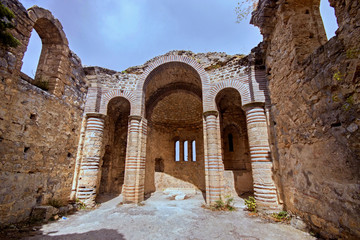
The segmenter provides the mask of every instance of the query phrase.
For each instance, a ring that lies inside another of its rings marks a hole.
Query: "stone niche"
[[[148,122],[148,133],[146,162],[145,193],[149,193],[155,191],[162,191],[168,188],[205,190],[205,178],[203,144],[203,137],[201,87],[201,83],[199,77],[195,71],[185,64],[177,63],[168,63],[154,70],[152,74],[148,77],[146,84],[146,111]]]
[[[100,202],[101,199],[119,195],[121,192],[124,181],[125,167],[125,163],[128,128],[128,117],[130,114],[130,104],[125,98],[113,98],[108,105],[108,117],[105,126],[105,130],[104,145],[105,151],[102,162],[102,166],[100,187],[98,197]]]

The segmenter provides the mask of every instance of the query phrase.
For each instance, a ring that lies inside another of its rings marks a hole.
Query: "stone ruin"
[[[360,3],[355,0],[329,0],[335,11],[339,27],[334,38],[327,40],[319,11],[319,0],[260,0],[257,10],[253,13],[251,23],[259,27],[264,39],[248,56],[236,55],[230,56],[224,53],[193,53],[189,51],[172,51],[152,59],[142,65],[119,72],[99,67],[83,67],[79,58],[69,49],[68,41],[60,23],[49,11],[36,6],[27,10],[16,0],[0,1],[15,13],[16,28],[10,32],[22,43],[18,48],[0,48],[0,103],[0,170],[0,222],[2,226],[27,220],[33,208],[47,203],[53,199],[66,201],[78,199],[88,205],[94,205],[98,198],[122,195],[125,203],[139,203],[150,193],[167,189],[179,189],[203,192],[207,205],[228,194],[242,195],[253,193],[260,209],[266,211],[287,210],[298,216],[311,228],[326,238],[342,237],[355,239],[360,237],[360,115],[359,104],[360,82]],[[34,80],[21,72],[22,60],[33,29],[38,33],[42,41],[42,51]],[[39,87],[39,80],[48,82],[48,88],[44,90]]]

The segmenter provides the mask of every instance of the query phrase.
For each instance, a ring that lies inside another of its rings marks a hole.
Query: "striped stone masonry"
[[[253,66],[249,67],[238,65],[223,66],[207,72],[197,59],[182,55],[164,55],[154,59],[146,64],[146,68],[136,78],[134,89],[127,89],[123,87],[114,88],[107,84],[107,72],[99,77],[104,80],[98,88],[90,88],[87,101],[86,110],[98,111],[102,114],[107,115],[108,105],[111,100],[117,97],[122,97],[130,101],[130,113],[128,127],[124,182],[122,187],[123,203],[137,203],[144,200],[146,146],[147,132],[147,121],[144,117],[145,112],[145,90],[151,74],[164,64],[175,62],[187,64],[197,72],[201,81],[202,101],[204,119],[203,125],[206,195],[206,202],[210,205],[225,195],[224,166],[222,156],[222,144],[220,120],[216,105],[216,97],[221,90],[232,88],[238,91],[241,97],[241,103],[248,109],[246,113],[247,119],[250,151],[255,195],[259,205],[268,210],[277,206],[277,192],[272,177],[272,165],[269,146],[266,119],[262,105],[266,103],[267,83],[264,70],[257,69]],[[87,149],[86,143],[84,143],[84,155],[80,173],[85,168],[89,171],[99,171],[100,159],[96,156],[86,155]],[[96,189],[88,187],[81,189],[79,180],[77,193],[82,192],[82,198],[92,194],[96,195]],[[90,128],[86,133],[102,129],[88,119]],[[117,72],[116,76],[122,75]],[[256,103],[263,104],[260,106]]]
[[[143,93],[144,95],[144,88],[146,85],[146,81],[151,72],[161,65],[172,62],[179,62],[184,63],[192,67],[198,73],[201,80],[202,85],[202,89],[205,99],[210,89],[210,85],[207,73],[202,66],[193,59],[186,56],[171,55],[169,56],[161,56],[149,64],[143,73],[140,77],[137,83],[136,88],[134,92],[135,100],[136,104],[134,104],[134,111],[131,112],[138,115],[142,115],[144,113],[145,103],[143,102],[144,98]]]
[[[80,166],[79,178],[78,182],[77,193],[77,198],[88,206],[95,206],[95,200],[98,188],[99,188],[101,159],[103,154],[102,141],[103,143],[103,134],[105,118],[105,115],[97,113],[87,113],[86,128],[84,143],[84,147],[83,156]]]
[[[221,157],[221,153],[219,151],[220,148],[219,143],[220,143],[219,138],[220,138],[218,126],[218,111],[208,111],[204,113],[204,132],[205,166],[206,188],[206,201],[209,205],[214,203],[222,197],[223,191],[223,173],[224,169]]]
[[[123,203],[138,203],[144,200],[144,189],[145,171],[146,147],[147,125],[146,119],[145,119],[140,116],[129,116],[127,150],[125,168],[125,176],[123,188]]]
[[[272,164],[268,139],[268,131],[265,113],[265,111],[263,107],[256,104],[251,104],[244,106],[246,112],[247,122],[247,128],[249,141],[250,153],[254,186],[255,199],[256,199],[259,209],[270,210],[275,210],[279,209],[276,187],[272,177]]]
[[[81,128],[79,141],[77,153],[76,161],[75,165],[74,176],[72,184],[72,190],[70,195],[70,199],[75,201],[76,197],[77,190],[79,178],[79,173],[81,166],[81,162],[84,144],[86,130],[86,126],[87,122],[86,116],[84,116],[82,122]]]
[[[108,104],[110,100],[116,97],[122,97],[126,99],[130,102],[130,106],[132,112],[134,112],[134,110],[132,110],[136,107],[135,98],[132,92],[121,90],[119,89],[111,90],[104,88],[103,90],[103,94],[101,100],[100,109],[100,113],[105,114],[107,114],[107,110]]]
[[[212,86],[212,87],[207,97],[204,102],[204,110],[210,109],[214,109],[216,108],[216,104],[215,100],[218,93],[223,90],[227,88],[231,88],[235,89],[239,92],[243,104],[246,104],[251,102],[251,98],[248,84],[241,81],[230,79],[229,79],[216,84],[216,85]]]

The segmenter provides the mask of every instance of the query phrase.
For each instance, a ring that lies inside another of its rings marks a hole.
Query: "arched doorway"
[[[101,173],[101,177],[98,196],[97,194],[97,201],[101,202],[119,195],[122,191],[122,187],[124,183],[125,164],[128,129],[128,120],[130,113],[130,102],[126,99],[122,97],[115,97],[108,102],[107,111],[108,118],[106,119],[104,133],[104,140],[105,151],[102,162]]]
[[[219,92],[216,97],[216,102],[219,113],[222,151],[222,156],[224,167],[225,193],[240,196],[245,196],[253,193],[253,183],[249,145],[247,131],[246,117],[244,112],[241,107],[241,98],[239,92],[232,88],[226,88]]]
[[[146,150],[145,185],[145,194],[157,191],[162,191],[169,188],[182,189],[192,189],[205,191],[205,175],[203,137],[203,126],[202,85],[200,77],[196,70],[189,65],[181,62],[169,62],[156,67],[147,77],[144,83],[143,89],[145,100],[145,116],[148,121],[148,126]]]

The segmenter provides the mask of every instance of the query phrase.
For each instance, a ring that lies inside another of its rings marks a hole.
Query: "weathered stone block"
[[[39,221],[48,221],[52,216],[56,215],[59,211],[57,208],[50,206],[37,206],[33,208],[31,214],[31,219]]]

